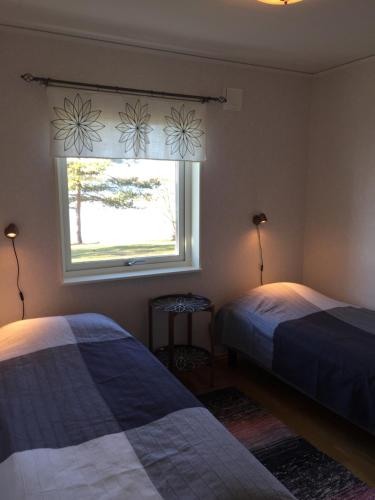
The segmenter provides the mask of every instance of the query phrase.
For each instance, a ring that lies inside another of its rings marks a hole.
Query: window
[[[198,226],[199,212],[199,165],[187,162],[141,159],[124,159],[82,158],[72,157],[57,160],[60,202],[64,282],[79,282],[195,270],[199,269],[199,230]]]

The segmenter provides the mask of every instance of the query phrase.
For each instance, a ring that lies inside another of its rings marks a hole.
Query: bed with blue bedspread
[[[144,346],[109,318],[94,314],[79,315],[29,320],[10,324],[0,329],[0,500],[59,500],[228,499],[288,499],[293,497],[149,352]]]
[[[331,299],[303,285],[291,283],[275,283],[256,288],[243,297],[225,306],[219,311],[216,321],[216,331],[221,343],[233,350],[241,352],[282,379],[337,413],[372,433],[375,433],[375,311],[357,307]]]

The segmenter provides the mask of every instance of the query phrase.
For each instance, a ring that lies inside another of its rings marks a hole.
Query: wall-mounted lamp
[[[264,213],[260,213],[253,216],[253,221],[254,225],[258,226],[261,224],[267,223],[268,221],[267,217]]]
[[[255,214],[252,219],[253,223],[256,227],[258,238],[259,249],[260,257],[260,284],[263,285],[263,272],[264,268],[263,253],[260,230],[260,225],[268,222],[268,220],[267,216],[263,213],[258,213],[260,214]]]
[[[19,233],[18,227],[13,223],[11,223],[5,228],[4,233],[5,237],[11,240],[14,253],[16,261],[17,269],[17,278],[16,283],[19,295],[22,305],[22,321],[25,316],[24,295],[21,289],[19,284],[20,274],[20,268],[18,256],[15,244],[15,240]]]
[[[10,239],[14,239],[16,238],[18,234],[18,230],[17,226],[13,223],[11,223],[5,228],[4,233],[6,237]]]

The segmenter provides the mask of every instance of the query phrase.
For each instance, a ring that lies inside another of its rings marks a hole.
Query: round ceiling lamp
[[[300,2],[304,0],[258,0],[259,2],[268,4],[273,5],[288,5]]]

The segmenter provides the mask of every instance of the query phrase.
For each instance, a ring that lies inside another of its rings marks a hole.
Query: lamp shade
[[[13,223],[11,223],[5,228],[4,233],[7,238],[11,239],[15,239],[18,235],[18,230],[17,226]]]
[[[267,217],[264,213],[260,213],[253,216],[253,223],[257,226],[261,224],[267,223],[268,221]]]

